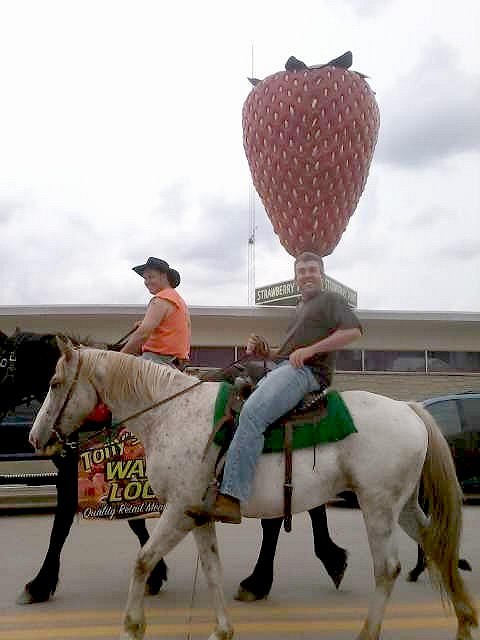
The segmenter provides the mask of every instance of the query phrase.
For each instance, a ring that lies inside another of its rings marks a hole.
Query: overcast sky
[[[360,309],[480,311],[480,48],[479,43],[480,2],[464,0],[350,0],[209,2],[93,0],[0,0],[0,305],[146,303],[150,296],[131,268],[151,255],[165,259],[183,275],[179,290],[191,305],[247,305],[247,262],[250,176],[242,145],[241,109],[251,87],[246,78],[253,72],[259,79],[282,69],[291,54],[310,64],[324,63],[350,49],[354,57],[353,68],[368,74],[380,107],[381,127],[366,189],[339,245],[326,260],[326,273],[356,290]],[[260,286],[292,277],[292,259],[281,246],[257,196],[256,203],[255,285]]]

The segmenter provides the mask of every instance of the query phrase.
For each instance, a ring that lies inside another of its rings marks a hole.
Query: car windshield
[[[441,428],[445,436],[452,435],[461,432],[461,421],[456,400],[451,399],[449,400],[440,400],[431,404],[427,405],[427,409],[432,415],[438,423]]]

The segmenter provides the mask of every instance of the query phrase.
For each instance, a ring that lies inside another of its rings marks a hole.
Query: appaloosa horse
[[[17,332],[9,338],[0,331],[0,416],[29,399],[43,400],[60,354],[55,335]],[[78,449],[75,437],[53,460],[58,469],[57,488],[57,505],[47,553],[41,568],[37,575],[25,585],[17,600],[21,605],[45,601],[55,592],[58,582],[61,552],[70,530],[77,507],[78,497]],[[261,520],[263,534],[260,553],[253,572],[240,583],[236,598],[245,601],[252,601],[266,597],[271,589],[273,582],[274,558],[283,518]],[[321,505],[309,510],[312,526],[315,554],[323,563],[327,572],[338,589],[347,565],[347,552],[333,542],[329,534],[325,506]],[[156,594],[167,579],[167,568],[162,558],[148,580],[147,589],[150,594]],[[143,546],[150,537],[144,520],[128,520],[129,525]],[[89,427],[97,430],[100,426],[96,424]],[[86,431],[90,425],[84,425],[81,431]]]
[[[452,604],[458,622],[456,640],[472,640],[472,629],[478,626],[477,613],[471,596],[458,570],[458,556],[462,523],[462,497],[449,447],[433,417],[418,404],[402,402],[364,391],[350,391],[341,393],[358,431],[342,440],[318,448],[316,466],[312,468],[312,450],[302,449],[293,452],[293,480],[295,487],[292,510],[297,513],[323,503],[341,491],[355,489],[365,522],[373,562],[375,585],[366,619],[357,640],[379,640],[387,604],[400,569],[395,531],[398,523],[418,543],[422,543],[441,591]],[[30,442],[41,452],[54,440],[64,441],[92,411],[99,400],[109,406],[118,424],[128,422],[128,427],[144,444],[149,481],[158,498],[166,507],[149,540],[139,551],[131,581],[124,617],[124,639],[143,640],[146,627],[144,604],[145,583],[156,562],[178,544],[189,532],[193,532],[214,605],[216,627],[209,640],[227,640],[233,637],[233,628],[226,607],[221,578],[221,569],[214,522],[199,525],[185,513],[190,504],[198,504],[212,479],[218,448],[209,444],[219,383],[199,381],[166,366],[158,365],[128,355],[85,348],[76,349],[69,343],[59,342],[63,357],[59,360],[48,393],[30,433]],[[256,471],[253,494],[242,508],[243,515],[249,517],[277,517],[284,512],[283,493],[282,454],[262,455]],[[427,518],[417,502],[421,483],[430,514]]]

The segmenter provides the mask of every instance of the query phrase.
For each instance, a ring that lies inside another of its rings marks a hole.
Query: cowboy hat
[[[143,277],[144,272],[147,268],[154,269],[166,274],[169,282],[172,288],[176,288],[180,283],[181,278],[179,273],[175,269],[171,268],[167,262],[161,259],[154,257],[149,257],[146,263],[141,265],[136,266],[132,268],[136,273]]]

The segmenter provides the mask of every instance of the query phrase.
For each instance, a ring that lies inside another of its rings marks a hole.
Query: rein
[[[110,427],[105,427],[94,432],[86,439],[83,442],[83,446],[96,439],[99,435],[104,434],[106,438],[111,436],[119,427],[145,413],[171,401],[172,400],[190,391],[204,382],[209,381],[206,377],[172,395],[142,409],[129,416],[121,421],[113,422]],[[75,385],[78,379],[81,363],[79,359],[74,379],[64,402],[55,422],[52,431],[63,446],[71,444],[68,437],[61,433],[56,426],[67,404],[70,399]],[[251,358],[251,354],[246,354],[220,370],[220,374],[225,374],[232,368]],[[97,390],[97,395],[100,400],[100,396]],[[285,359],[281,355],[279,359]],[[124,341],[122,337],[119,342]],[[268,371],[265,366],[265,373]]]
[[[203,384],[204,380],[198,380],[198,381],[174,394],[140,410],[124,419],[113,423],[110,427],[101,429],[95,432],[85,440],[83,444],[87,444],[101,434],[106,434],[107,437],[127,422],[138,417],[143,414],[151,410],[169,402],[174,399],[188,392],[201,384]],[[53,431],[57,436],[57,431]],[[60,444],[63,444],[62,440]]]
[[[112,434],[121,426],[127,422],[139,416],[172,400],[198,386],[204,382],[209,381],[207,376],[184,389],[133,414],[122,420],[117,422],[113,422],[110,427],[105,427],[92,433],[88,438],[83,441],[83,446],[96,439],[99,435],[104,434],[106,438]],[[219,373],[224,374],[229,371],[229,369],[249,358],[249,354],[247,354],[234,361],[226,367],[225,366]],[[61,444],[66,444],[70,441],[62,435],[59,439]],[[97,390],[97,395],[100,400],[100,396]],[[120,342],[125,339],[123,338],[117,342]],[[58,436],[56,429],[54,433]]]

